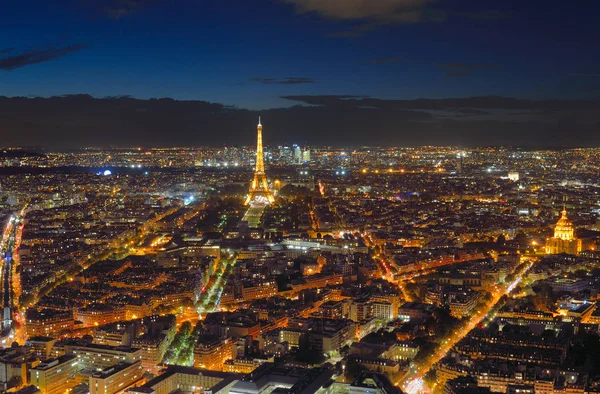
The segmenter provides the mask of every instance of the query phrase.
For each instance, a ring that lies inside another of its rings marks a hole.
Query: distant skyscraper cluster
[[[278,151],[279,155],[278,159],[278,163],[284,165],[301,165],[309,163],[311,156],[310,149],[306,148],[302,149],[299,145],[293,144],[291,147],[287,145],[278,147]]]

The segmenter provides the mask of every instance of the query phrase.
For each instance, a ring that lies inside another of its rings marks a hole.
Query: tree
[[[322,352],[314,349],[310,342],[310,334],[302,334],[299,339],[298,351],[296,355],[296,360],[310,364],[321,364],[325,359],[325,358]]]
[[[365,368],[354,359],[352,358],[351,358],[346,361],[345,368],[345,373],[347,378],[351,381],[358,377],[365,369]]]
[[[19,299],[19,302],[22,307],[28,307],[32,305],[35,301],[35,298],[33,294],[22,294]]]

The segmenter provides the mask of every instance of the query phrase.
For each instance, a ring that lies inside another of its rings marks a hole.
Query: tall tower
[[[274,197],[272,192],[269,188],[264,168],[264,157],[262,139],[262,125],[259,116],[259,122],[257,128],[257,143],[256,166],[253,180],[251,184],[248,196],[245,203],[246,205],[252,202],[266,204],[274,202]]]

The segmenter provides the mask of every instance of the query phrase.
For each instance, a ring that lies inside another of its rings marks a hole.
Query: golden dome
[[[558,221],[556,225],[558,227],[572,227],[572,223],[569,218],[568,220],[566,209],[564,209],[563,208],[561,217]]]
[[[566,207],[563,207],[561,218],[557,222],[554,232],[554,238],[560,238],[566,240],[574,239],[574,228],[572,223],[567,216]]]

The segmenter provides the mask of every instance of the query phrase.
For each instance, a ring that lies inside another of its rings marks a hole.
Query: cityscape
[[[7,148],[1,166],[3,231],[2,244],[3,344],[4,391],[29,384],[44,392],[138,393],[171,392],[168,386],[191,392],[237,393],[290,392],[296,393],[421,392],[478,392],[589,393],[598,388],[600,374],[597,354],[600,311],[597,307],[600,251],[599,149],[530,150],[503,148],[462,149],[454,147],[386,148],[342,148],[262,145],[269,140],[269,127],[258,122],[255,146],[175,149],[100,149],[42,154]]]
[[[0,19],[0,175],[0,393],[39,394],[600,394],[600,68],[598,3],[559,6],[532,1],[376,0],[67,0],[55,2],[29,0],[3,4]]]

